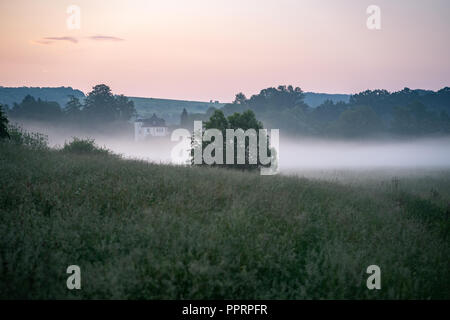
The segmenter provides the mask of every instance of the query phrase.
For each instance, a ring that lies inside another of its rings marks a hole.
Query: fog
[[[298,169],[354,169],[393,167],[417,168],[420,167],[450,167],[450,137],[445,138],[419,139],[404,141],[362,141],[358,142],[352,141],[341,141],[297,139],[298,140],[280,138],[280,170],[291,171]]]
[[[360,169],[381,168],[450,168],[450,137],[401,140],[363,141],[345,141],[314,139],[290,138],[283,136],[281,131],[280,138],[279,163],[281,173],[289,173],[302,172],[306,170]],[[177,142],[170,142],[170,137],[143,142],[134,142],[133,129],[111,135],[105,134],[93,134],[65,128],[52,128],[30,123],[20,123],[27,131],[39,132],[48,135],[50,145],[57,148],[62,146],[73,137],[93,138],[99,146],[103,146],[117,153],[121,154],[126,158],[140,159],[159,163],[171,163],[171,151]]]

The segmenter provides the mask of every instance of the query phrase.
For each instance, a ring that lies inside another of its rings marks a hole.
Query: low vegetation
[[[349,183],[283,176],[261,176],[256,173],[205,167],[174,167],[122,159],[97,152],[77,152],[93,147],[90,142],[75,140],[61,150],[28,147],[7,140],[0,143],[0,299],[92,298],[149,299],[365,299],[450,299],[450,272],[449,209],[450,171],[408,177],[386,177],[384,181]],[[373,263],[381,267],[381,290],[368,290],[366,268]],[[67,290],[68,265],[77,265],[81,267],[82,290]]]
[[[44,134],[33,132],[29,132],[24,129],[19,125],[15,124],[8,124],[8,138],[10,142],[20,146],[24,146],[33,149],[48,149],[48,137]]]
[[[94,140],[89,138],[85,139],[79,139],[81,138],[74,137],[71,142],[66,142],[62,148],[62,152],[68,153],[79,154],[89,154],[104,155],[108,155],[112,156],[113,155],[111,151],[105,148],[97,146]]]

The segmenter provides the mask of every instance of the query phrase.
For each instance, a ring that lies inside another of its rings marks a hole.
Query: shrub
[[[8,124],[8,132],[10,137],[10,141],[15,144],[30,147],[34,149],[48,149],[48,136],[40,133],[32,132],[28,132],[20,126],[16,124]]]
[[[63,152],[79,154],[91,154],[108,155],[112,155],[111,151],[105,148],[100,147],[95,144],[95,140],[88,138],[84,139],[73,137],[73,140],[68,143],[66,142],[62,150]]]

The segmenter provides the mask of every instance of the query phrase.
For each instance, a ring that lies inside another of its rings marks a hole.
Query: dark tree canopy
[[[17,118],[26,118],[31,120],[46,121],[53,121],[61,119],[62,114],[62,110],[57,102],[48,101],[44,101],[39,98],[36,100],[33,96],[27,95],[19,104],[15,103],[10,113],[11,116]]]
[[[76,97],[72,95],[69,98],[69,100],[66,105],[64,112],[68,120],[73,121],[77,121],[81,120],[81,118],[82,110],[83,106],[77,97]]]
[[[103,122],[112,122],[117,120],[128,121],[136,112],[133,102],[123,95],[115,95],[114,96],[109,86],[102,84],[100,84],[93,87],[92,91],[88,93],[85,103],[83,111],[91,120]]]
[[[63,110],[57,102],[40,100],[28,95],[19,104],[15,103],[9,114],[12,118],[35,120],[49,122],[63,122],[67,124],[88,124],[92,125],[107,124],[116,121],[129,121],[136,113],[133,101],[122,95],[114,95],[109,87],[103,84],[93,86],[92,90],[87,96],[85,101],[80,101],[77,96],[71,95]]]
[[[184,128],[188,128],[189,126],[189,118],[188,113],[186,109],[187,108],[183,108],[183,110],[180,116],[180,126]]]
[[[223,152],[223,165],[217,165],[229,168],[234,168],[248,170],[256,169],[262,166],[258,161],[259,153],[259,129],[263,129],[262,123],[256,119],[255,114],[252,110],[247,110],[242,113],[235,113],[227,118],[221,110],[215,110],[208,121],[206,121],[203,125],[204,130],[212,129],[216,129],[221,132],[223,139],[223,144],[222,148]],[[227,133],[227,129],[231,129],[236,130],[241,129],[245,132],[249,129],[254,129],[256,134],[257,152],[256,158],[255,160],[256,164],[250,163],[251,154],[249,151],[249,144],[250,138],[246,135],[241,142],[236,136],[234,139],[234,164],[226,164]],[[244,146],[245,150],[245,164],[238,164],[237,159],[239,146]],[[201,147],[203,152],[210,143],[203,141]],[[193,159],[195,143],[193,139],[192,152],[191,151],[192,159],[192,164],[194,164],[194,157]],[[272,155],[271,152],[268,148],[268,156]]]
[[[3,110],[3,107],[4,106],[0,105],[0,138],[9,138],[8,127],[7,127],[9,122]]]
[[[243,93],[238,93],[232,104],[226,104],[223,108],[225,115],[231,115],[235,112],[243,112],[248,109],[253,110],[258,118],[262,120],[267,127],[280,129],[290,135],[358,138],[359,137],[369,137],[379,134],[398,136],[415,136],[437,134],[450,134],[450,88],[446,87],[436,92],[427,90],[412,90],[408,88],[392,93],[386,90],[367,90],[351,96],[348,103],[327,100],[315,108],[311,108],[304,101],[304,93],[300,88],[291,86],[279,86],[264,89],[258,94],[247,99]]]
[[[128,121],[130,119],[137,114],[134,106],[134,102],[128,99],[126,96],[122,95],[116,95],[115,98],[115,108],[116,120]]]
[[[115,100],[110,88],[104,84],[100,84],[93,87],[92,91],[88,93],[85,104],[85,112],[89,115],[92,120],[99,121],[111,122],[116,119]]]

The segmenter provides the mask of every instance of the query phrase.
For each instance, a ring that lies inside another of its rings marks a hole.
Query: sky
[[[354,93],[369,89],[383,88],[393,92],[407,87],[436,90],[450,85],[450,0],[272,0],[167,0],[161,1],[139,0],[0,0],[0,86],[71,86],[87,93],[95,84],[104,83],[110,86],[114,93],[135,96],[205,101],[214,100],[230,102],[238,91],[250,96],[264,88],[283,84],[301,87],[305,91],[336,93]],[[380,30],[368,29],[366,22],[370,15],[366,12],[368,5],[377,5],[380,9]],[[73,4],[80,9],[80,28],[69,28],[67,22],[74,22],[74,14],[66,11]]]

